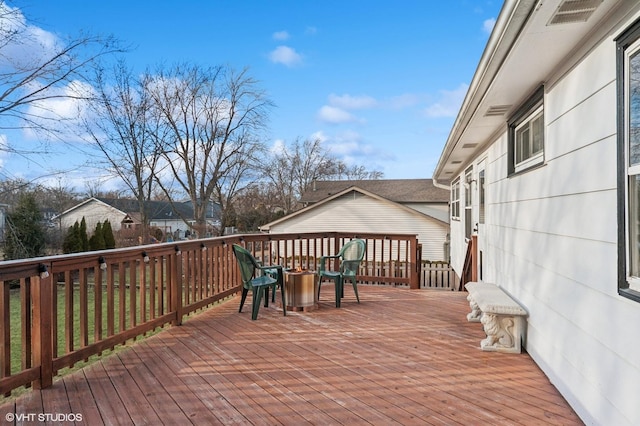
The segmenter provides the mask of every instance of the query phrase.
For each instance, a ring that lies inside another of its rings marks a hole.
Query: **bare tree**
[[[162,70],[149,82],[148,87],[155,105],[166,127],[158,139],[158,149],[164,160],[164,166],[171,172],[169,177],[162,173],[156,173],[157,181],[167,194],[175,188],[167,184],[169,180],[187,194],[193,206],[196,224],[195,231],[200,237],[205,234],[207,227],[206,216],[213,200],[224,207],[247,178],[249,170],[253,167],[253,160],[263,149],[260,137],[267,119],[267,112],[272,104],[258,87],[258,82],[249,76],[247,70],[236,72],[228,67],[207,68],[184,65],[174,67],[168,71]]]
[[[344,162],[333,155],[324,147],[319,139],[311,140],[304,140],[296,139],[292,144],[282,146],[276,151],[272,153],[272,158],[267,162],[268,166],[264,168],[263,174],[273,188],[280,203],[280,207],[287,214],[298,209],[298,201],[303,193],[309,188],[314,180],[359,179],[377,179],[382,177],[382,172],[374,171],[369,171],[363,166],[347,166]]]
[[[96,63],[102,57],[122,50],[113,38],[83,35],[66,40],[61,40],[52,34],[41,31],[36,31],[29,25],[19,9],[9,7],[2,1],[0,10],[0,129],[28,129],[34,131],[42,131],[52,134],[61,129],[60,121],[68,118],[60,115],[51,107],[52,101],[69,100],[84,101],[90,96],[85,83],[87,73]],[[27,155],[18,148],[6,145],[0,148],[7,151]]]
[[[337,166],[336,170],[336,174],[333,179],[346,180],[372,180],[381,179],[383,176],[383,172],[375,170],[368,170],[365,166],[361,165],[354,165],[350,167],[341,161]]]
[[[280,203],[280,207],[287,214],[295,210],[300,196],[314,179],[325,178],[332,175],[335,168],[335,159],[330,156],[327,150],[323,148],[319,139],[302,141],[298,138],[288,146],[284,145],[277,151],[272,154],[273,158],[267,162],[268,166],[264,168],[263,173],[275,190]]]
[[[134,76],[131,70],[127,68],[124,62],[120,61],[108,72],[101,68],[96,75],[96,85],[97,95],[92,104],[93,113],[90,120],[85,121],[84,128],[104,160],[109,171],[123,182],[137,201],[142,226],[141,233],[145,241],[148,233],[146,202],[151,199],[154,192],[154,177],[161,154],[156,148],[155,142],[162,130],[152,104],[144,77],[140,80]]]

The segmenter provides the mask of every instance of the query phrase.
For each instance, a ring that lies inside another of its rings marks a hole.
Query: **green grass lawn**
[[[10,294],[11,356],[11,369],[13,375],[23,369],[22,360],[22,337],[20,289],[11,289]],[[64,354],[66,345],[65,328],[65,286],[60,284],[57,288],[57,324],[58,354]],[[88,285],[87,294],[88,341],[91,345],[95,340],[95,296],[94,285]],[[81,347],[80,324],[80,291],[77,285],[73,289],[73,320],[74,340],[73,346],[76,350]],[[112,350],[108,350],[99,355],[92,356],[87,360],[77,363],[74,367],[62,369],[57,375],[63,375],[76,370],[98,359],[111,353],[122,349],[121,345]],[[120,292],[117,287],[114,292],[114,333],[119,333],[120,297]],[[107,295],[105,290],[102,295],[102,334],[103,338],[107,336]],[[129,288],[125,288],[126,327],[129,325],[130,312],[129,297]],[[137,310],[135,314],[139,322],[140,305],[138,292],[136,304]],[[147,319],[149,316],[149,304],[147,299]],[[21,390],[15,390],[12,396],[19,394]],[[146,333],[151,335],[162,329],[158,329],[154,332]]]

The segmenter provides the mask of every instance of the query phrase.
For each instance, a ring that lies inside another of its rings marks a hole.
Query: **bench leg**
[[[471,313],[467,314],[467,318],[468,322],[480,322],[481,320],[481,315],[482,313],[479,307],[475,301],[472,297],[470,293],[467,297],[471,309]]]
[[[481,320],[487,337],[481,341],[481,349],[485,351],[492,351],[512,353],[521,353],[521,343],[524,329],[523,318],[519,316],[509,315],[501,315],[482,313]]]

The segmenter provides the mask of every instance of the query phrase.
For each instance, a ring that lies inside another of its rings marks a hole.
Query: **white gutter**
[[[457,145],[464,131],[476,112],[478,106],[485,95],[497,73],[519,35],[522,27],[539,0],[505,0],[495,25],[466,95],[455,121],[432,177],[434,186],[444,188],[443,184],[438,182],[438,175],[442,172],[447,160]],[[445,189],[449,189],[448,185]]]

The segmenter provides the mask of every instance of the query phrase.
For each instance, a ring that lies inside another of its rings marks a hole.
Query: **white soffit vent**
[[[564,0],[558,7],[554,14],[551,18],[547,25],[562,24],[581,22],[586,22],[600,4],[602,4],[603,0]]]
[[[502,116],[506,114],[509,110],[511,107],[511,105],[493,105],[495,106],[490,106],[487,110],[484,115],[487,117],[494,116]]]
[[[467,144],[463,144],[462,148],[464,149],[468,149],[477,147],[479,145],[476,143],[465,143]]]

